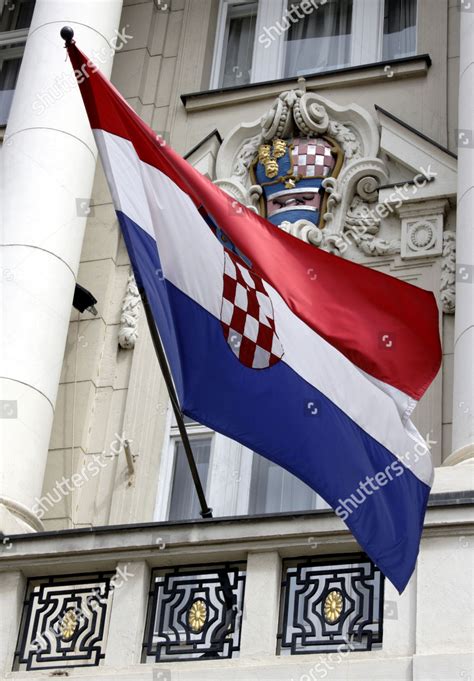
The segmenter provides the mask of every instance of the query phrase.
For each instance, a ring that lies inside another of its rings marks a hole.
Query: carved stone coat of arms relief
[[[296,89],[281,93],[267,113],[257,123],[238,126],[225,140],[218,154],[216,183],[238,200],[257,211],[278,227],[316,246],[342,254],[347,248],[346,231],[356,232],[357,227],[364,222],[363,229],[356,238],[356,243],[375,242],[380,222],[375,216],[367,218],[371,211],[363,209],[377,198],[377,186],[387,180],[388,174],[384,162],[378,158],[379,136],[376,124],[368,114],[358,106],[340,107],[315,94]],[[379,240],[377,248],[386,252],[392,246]]]
[[[343,161],[343,153],[337,142],[321,136],[309,136],[284,139],[274,138],[271,143],[263,143],[258,148],[258,154],[250,168],[251,177],[255,185],[259,185],[262,189],[259,205],[260,212],[271,222],[279,227],[285,222],[295,223],[299,220],[305,220],[321,228],[327,204],[328,194],[323,185],[325,178],[337,177]]]

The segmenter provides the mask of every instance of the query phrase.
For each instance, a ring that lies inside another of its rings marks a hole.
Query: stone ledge
[[[384,81],[388,78],[393,82],[401,79],[417,77],[425,77],[431,65],[431,59],[428,53],[416,56],[337,69],[311,75],[305,76],[305,86],[307,91],[320,91],[336,87],[346,87]],[[283,89],[296,87],[298,78],[294,77],[247,85],[200,92],[189,93],[181,95],[181,99],[188,113],[230,105],[234,106],[242,102],[259,100],[279,95]]]

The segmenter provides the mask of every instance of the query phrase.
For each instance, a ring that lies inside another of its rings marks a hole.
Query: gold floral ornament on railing
[[[202,599],[198,599],[193,602],[190,607],[188,613],[188,624],[190,629],[195,633],[200,633],[203,629],[206,623],[207,619],[207,607],[206,603]]]
[[[78,624],[78,619],[76,613],[71,609],[66,611],[61,620],[59,624],[59,630],[62,640],[66,641],[70,640],[73,636],[77,628]]]
[[[333,590],[328,593],[325,599],[323,608],[325,621],[329,623],[329,624],[333,624],[338,621],[342,613],[343,609],[343,598],[341,592],[337,590]]]
[[[278,174],[279,168],[277,159],[281,158],[285,155],[287,147],[286,141],[281,139],[275,138],[272,142],[272,146],[269,144],[263,144],[258,147],[258,159],[260,163],[262,163],[265,169],[265,173],[268,178],[275,178]]]

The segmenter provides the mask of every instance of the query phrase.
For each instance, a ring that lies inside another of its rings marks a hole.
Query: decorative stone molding
[[[442,239],[440,238],[442,230],[441,220],[438,217],[433,219],[427,219],[411,221],[407,220],[404,225],[406,232],[404,235],[404,250],[402,257],[406,258],[411,257],[419,257],[420,253],[427,255],[439,254]],[[435,253],[432,252],[436,249]]]
[[[126,291],[122,304],[119,330],[118,335],[118,343],[122,349],[134,349],[138,335],[138,323],[140,312],[140,305],[141,301],[140,296],[133,273],[131,273],[128,279]]]
[[[447,201],[443,199],[404,205],[400,206],[398,210],[401,220],[401,233],[402,237],[401,252],[402,259],[438,256],[442,254],[443,246],[443,236],[444,218],[448,205]]]
[[[357,223],[365,238],[356,243],[368,242],[374,239],[379,230],[380,220],[370,208],[368,204],[376,200],[378,186],[383,182],[387,181],[387,171],[384,162],[376,158],[366,158],[351,162],[343,167],[338,179],[330,178],[322,183],[330,195],[327,205],[327,210],[324,216],[326,223],[325,232],[326,242],[337,244],[340,238],[344,239],[344,233],[349,226],[349,232],[353,223]]]
[[[441,280],[440,289],[443,313],[453,314],[455,310],[455,284],[456,262],[456,234],[452,231],[445,231],[443,235],[442,263]]]

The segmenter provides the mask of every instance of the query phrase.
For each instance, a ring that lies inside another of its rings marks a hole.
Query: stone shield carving
[[[355,198],[367,203],[376,200],[378,184],[387,181],[387,171],[384,161],[376,157],[379,146],[379,136],[375,121],[359,106],[340,107],[314,93],[307,93],[302,89],[284,91],[276,98],[269,111],[252,124],[241,124],[230,133],[220,148],[216,163],[216,184],[245,205],[265,216],[278,227],[316,246],[342,254],[347,247],[346,231]],[[365,231],[365,238],[354,241],[355,245],[364,244],[364,252],[372,253],[367,242],[375,240],[379,225],[375,224]]]

